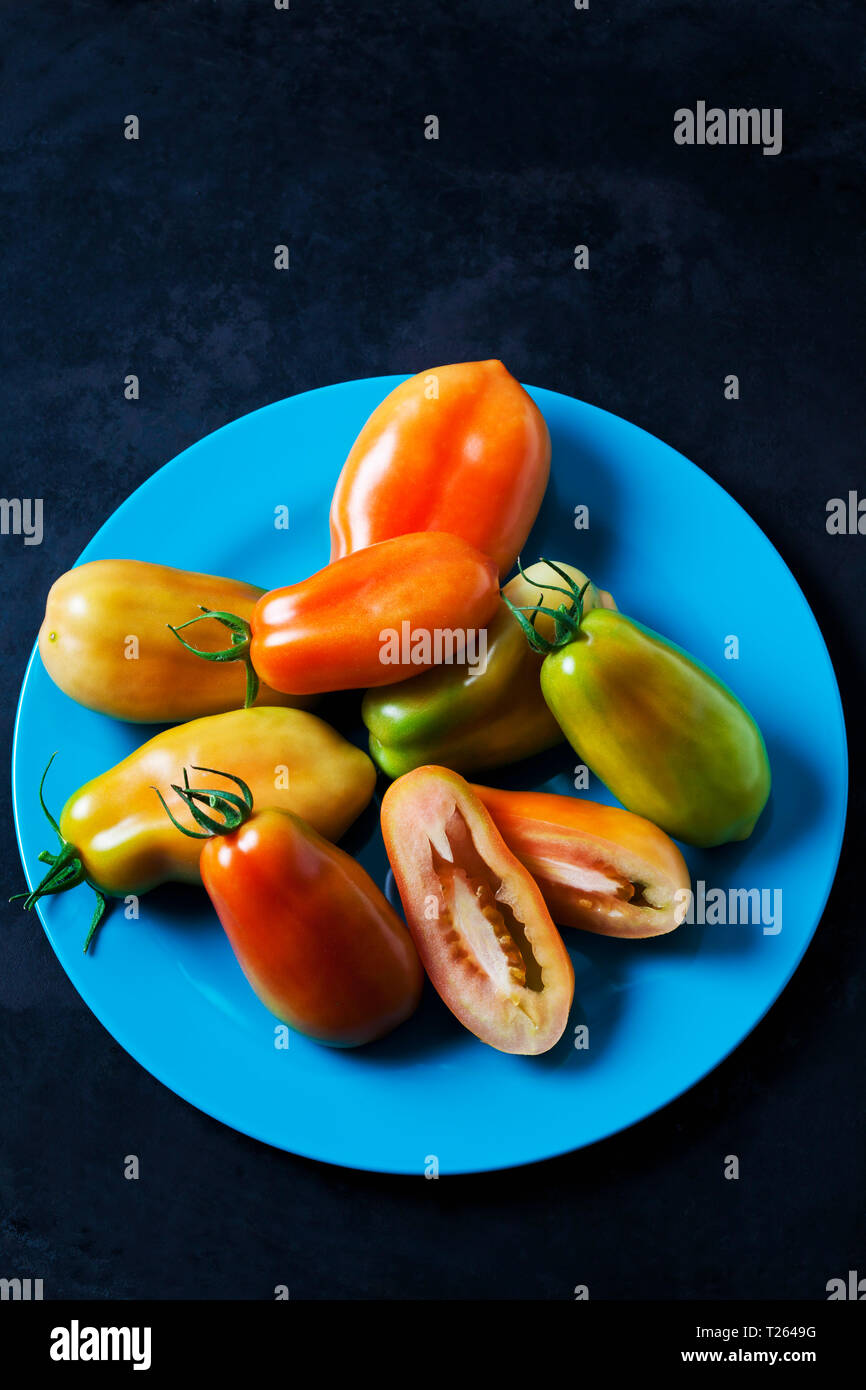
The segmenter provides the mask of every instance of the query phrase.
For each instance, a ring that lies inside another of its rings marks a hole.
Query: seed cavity
[[[479,971],[495,982],[517,1006],[523,1008],[514,994],[514,988],[539,992],[543,989],[542,971],[527,936],[525,925],[500,893],[504,882],[489,866],[478,851],[465,818],[456,805],[444,829],[452,859],[445,859],[430,840],[432,865],[441,885],[444,909],[440,911],[439,924],[449,928],[444,937],[452,959],[474,973]]]

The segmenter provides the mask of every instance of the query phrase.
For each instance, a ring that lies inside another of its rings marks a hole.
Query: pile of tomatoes
[[[363,1045],[402,1024],[418,1006],[425,972],[454,1015],[481,1040],[507,1053],[536,1054],[550,1049],[565,1031],[574,992],[573,971],[558,926],[628,937],[653,937],[675,929],[686,915],[690,885],[683,857],[670,836],[704,846],[747,837],[768,798],[769,770],[760,730],[732,692],[680,648],[621,614],[612,598],[566,561],[541,561],[524,571],[518,560],[544,496],[550,469],[549,432],[535,403],[498,360],[440,367],[407,380],[387,397],[364,425],[339,476],[331,507],[332,561],[304,581],[266,593],[245,583],[128,560],[92,561],[61,576],[50,591],[38,645],[49,676],[74,700],[115,719],[173,725],[72,795],[54,826],[59,842],[24,906],[86,881],[98,896],[86,950],[108,897],[142,893],[166,881],[202,882],[253,991],[276,1016],[322,1044]],[[509,764],[565,738],[622,803],[618,808],[546,793],[504,791],[468,782],[463,774]],[[381,803],[382,833],[404,910],[405,924],[361,866],[336,843],[373,797],[378,773],[392,779]],[[364,690],[362,713],[370,735],[370,757],[311,711],[319,694]],[[461,660],[444,657],[442,639],[463,642]]]

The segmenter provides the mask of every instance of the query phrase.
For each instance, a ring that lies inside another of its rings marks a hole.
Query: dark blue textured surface
[[[2,536],[5,734],[47,587],[130,490],[195,438],[259,405],[331,381],[495,354],[521,378],[595,402],[644,426],[705,467],[757,519],[792,567],[826,635],[849,710],[862,680],[864,538],[826,535],[825,501],[863,483],[862,329],[851,314],[858,280],[855,211],[862,199],[862,138],[850,112],[861,46],[859,7],[852,4],[599,5],[395,4],[229,3],[18,3],[4,6],[1,187],[4,218],[3,495],[45,498],[44,544]],[[282,1282],[298,1297],[566,1297],[582,1282],[594,1297],[822,1297],[827,1279],[863,1263],[859,1187],[862,1140],[862,893],[855,853],[844,860],[822,927],[790,989],[749,1041],[696,1091],[629,1133],[536,1170],[439,1182],[357,1176],[277,1154],[227,1131],[172,1097],[114,1045],[80,1003],[34,922],[5,909],[0,947],[0,1049],[4,1072],[0,1275],[44,1277],[47,1296],[266,1297]],[[785,150],[775,159],[744,149],[679,149],[672,141],[673,109],[697,101],[784,108]],[[19,884],[10,818],[2,833],[9,892]],[[292,271],[273,271],[275,243],[291,245]],[[741,1155],[740,1182],[720,1178],[726,1153]],[[141,1181],[122,1180],[126,1153],[142,1156]],[[850,716],[856,798],[862,731]],[[590,271],[571,268],[576,243],[590,245]],[[126,373],[141,376],[141,400],[123,400]],[[141,140],[122,139],[126,114],[140,115]],[[726,373],[740,375],[741,400],[723,399]],[[441,140],[423,140],[426,114],[439,114]]]

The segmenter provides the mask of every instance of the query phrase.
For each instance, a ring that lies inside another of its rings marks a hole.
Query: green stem
[[[91,884],[96,895],[97,900],[87,936],[86,936],[83,948],[84,953],[86,954],[93,938],[101,922],[106,909],[106,900],[101,891]]]
[[[57,823],[45,803],[43,791],[47,774],[56,756],[56,751],[49,760],[41,779],[38,792],[39,802],[46,817],[57,835],[60,845],[58,853],[54,854],[46,850],[39,853],[39,861],[49,865],[47,872],[36,886],[27,893],[14,894],[9,901],[23,900],[23,910],[31,910],[41,898],[70,890],[82,883],[86,883],[96,895],[97,902],[84,945],[85,954],[106,910],[106,896],[87,876],[78,851],[75,846],[64,838]]]
[[[252,662],[250,651],[252,635],[251,624],[237,615],[208,609],[203,605],[198,605],[202,610],[201,615],[176,626],[167,624],[180,643],[191,653],[209,661],[220,663],[238,661],[244,661],[246,676],[245,709],[253,705],[259,690],[259,679]],[[231,632],[231,645],[227,648],[212,652],[207,652],[193,646],[180,636],[182,629],[206,619],[214,619]]]

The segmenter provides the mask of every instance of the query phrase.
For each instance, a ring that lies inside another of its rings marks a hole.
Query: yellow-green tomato
[[[84,707],[130,722],[175,723],[243,707],[245,695],[245,673],[240,663],[203,661],[184,647],[167,625],[178,626],[201,615],[201,606],[249,619],[264,590],[242,582],[135,560],[100,560],[79,565],[61,576],[50,589],[39,637],[40,656],[50,677],[61,690]],[[203,651],[216,651],[229,645],[226,629],[216,621],[197,623],[195,641]],[[261,682],[256,704],[306,708],[312,699],[281,694]]]
[[[708,847],[749,837],[768,799],[771,781],[767,752],[758,725],[733,692],[695,658],[659,634],[620,613],[598,608],[585,614],[571,635],[544,658],[540,683],[548,705],[575,751],[627,809],[648,819],[675,838],[697,846]]]
[[[185,836],[171,822],[154,788],[158,788],[175,817],[195,830],[181,797],[171,790],[172,784],[182,785],[183,769],[187,769],[191,787],[214,787],[237,791],[232,780],[193,768],[229,769],[249,786],[258,809],[291,811],[328,839],[337,840],[371,800],[376,772],[367,755],[312,713],[287,708],[255,707],[203,718],[164,731],[74,793],[63,808],[59,822],[62,838],[74,848],[89,883],[114,896],[143,893],[166,881],[200,882],[199,861],[202,841]]]

